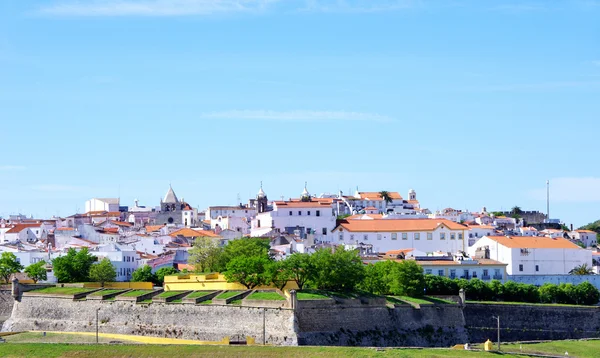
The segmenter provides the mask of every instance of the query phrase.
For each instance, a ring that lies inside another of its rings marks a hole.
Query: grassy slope
[[[48,287],[40,289],[31,291],[30,292],[38,293],[51,294],[58,294],[73,295],[86,292],[93,291],[94,289],[87,288],[69,287]]]
[[[124,291],[125,290],[119,289],[105,289],[107,290],[103,290],[95,292],[90,295],[94,296],[100,296],[107,295]]]
[[[255,292],[249,296],[248,295],[247,300],[285,300],[285,297],[281,296],[279,293],[272,291],[274,292]]]
[[[202,297],[211,293],[216,292],[214,291],[195,291],[185,297],[186,298],[195,298]]]
[[[229,291],[222,293],[214,298],[217,299],[226,299],[241,293],[244,291]]]
[[[121,295],[124,297],[135,297],[143,295],[154,291],[150,290],[134,290]]]
[[[170,297],[183,293],[183,291],[167,291],[162,293],[155,297],[163,298],[166,298]]]

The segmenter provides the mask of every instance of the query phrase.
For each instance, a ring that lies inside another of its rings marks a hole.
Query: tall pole
[[[266,308],[263,308],[263,345],[266,345]]]
[[[98,323],[99,313],[99,309],[100,309],[99,307],[96,311],[96,344],[100,343],[99,342],[99,337],[98,339],[99,333]]]
[[[550,218],[549,211],[549,180],[547,180],[547,222],[549,223]]]
[[[500,317],[498,316],[493,317],[497,320],[497,341],[498,351],[500,351]]]

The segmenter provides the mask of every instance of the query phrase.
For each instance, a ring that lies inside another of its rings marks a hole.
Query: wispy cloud
[[[65,185],[55,184],[42,184],[40,185],[35,185],[31,187],[32,190],[46,192],[80,192],[88,190],[89,188],[82,186]]]
[[[415,8],[423,5],[423,1],[419,0],[339,0],[335,1],[325,0],[308,0],[305,7],[301,9],[302,11],[323,12],[347,12],[358,13],[381,12]]]
[[[315,121],[323,122],[326,121],[361,121],[388,122],[394,120],[390,117],[371,113],[340,111],[308,111],[304,110],[282,111],[258,110],[229,110],[225,111],[202,113],[199,116],[200,118],[215,119],[263,120],[268,121],[296,122]]]
[[[25,170],[25,168],[24,166],[14,165],[0,165],[0,171],[16,171]]]
[[[280,0],[93,0],[88,1],[61,1],[52,5],[40,8],[39,12],[46,15],[65,16],[158,16],[175,16],[206,15],[222,13],[251,12],[258,12],[263,10]]]
[[[551,202],[600,202],[600,177],[563,177],[563,178],[550,179],[550,198]],[[528,195],[535,200],[546,200],[546,187],[531,190]]]

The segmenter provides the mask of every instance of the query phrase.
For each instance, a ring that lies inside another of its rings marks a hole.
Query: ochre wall
[[[203,275],[181,275],[165,276],[164,281],[164,287],[165,291],[173,291],[216,290],[246,290],[245,286],[241,284],[233,282],[227,282],[223,274],[207,274]],[[289,281],[284,288],[284,291],[294,289],[299,289],[295,281]],[[276,287],[268,286],[260,286],[253,289],[273,289]]]

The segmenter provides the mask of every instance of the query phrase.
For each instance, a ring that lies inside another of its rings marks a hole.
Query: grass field
[[[30,292],[46,294],[57,294],[72,295],[93,291],[94,289],[87,288],[73,287],[48,287],[40,289],[31,291]]]
[[[327,299],[331,298],[324,294],[313,291],[298,291],[297,294],[297,299],[300,300],[308,300],[323,299]]]
[[[182,293],[185,291],[166,291],[154,297],[163,298],[168,298]]]
[[[143,295],[149,293],[153,292],[153,290],[132,290],[134,291],[130,291],[120,296],[127,297],[135,297]]]
[[[262,292],[258,291],[253,293],[245,299],[249,300],[285,300],[285,297],[274,291],[266,291]]]
[[[120,292],[125,291],[121,289],[105,289],[107,290],[103,290],[92,293],[91,296],[102,296]]]
[[[195,298],[202,297],[211,293],[216,292],[214,291],[195,291],[184,297],[187,298]]]
[[[214,298],[217,299],[226,299],[234,296],[239,294],[243,292],[244,291],[227,291],[223,293]]]
[[[497,357],[495,352],[470,351],[447,349],[356,348],[352,347],[282,347],[198,345],[189,345],[167,346],[163,343],[151,344],[152,337],[119,336],[115,338],[100,337],[100,345],[95,345],[95,337],[93,333],[68,334],[50,332],[44,337],[41,332],[27,332],[4,337],[8,343],[0,344],[0,357],[127,357],[165,357],[172,358],[174,354],[183,357],[201,357],[205,356],[220,357],[374,357],[382,358],[393,357],[429,357],[433,358],[456,357]],[[566,352],[573,357],[599,357],[600,340],[591,341],[555,341],[546,343],[526,344],[502,344],[502,351],[507,356],[513,356],[509,353],[544,354],[564,357]],[[124,344],[106,344],[116,341]],[[483,345],[474,345],[475,349]]]
[[[204,305],[208,305],[212,304],[212,300],[206,300],[201,302],[198,304]]]

